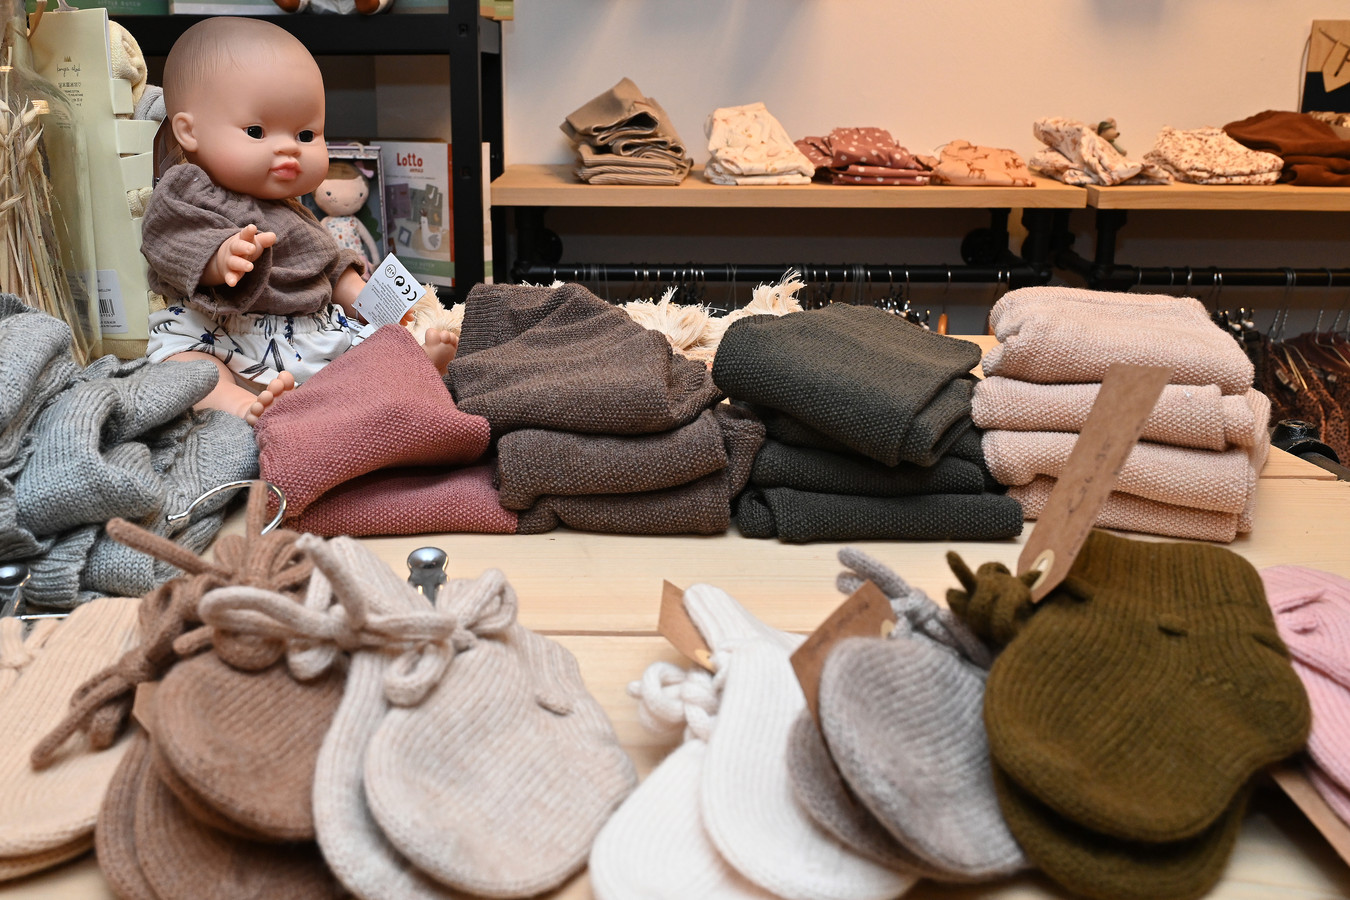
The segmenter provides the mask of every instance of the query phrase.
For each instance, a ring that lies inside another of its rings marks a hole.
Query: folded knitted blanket
[[[719,407],[718,423],[721,427],[727,462],[725,468],[686,484],[670,488],[636,493],[597,495],[545,495],[529,509],[519,513],[518,533],[541,533],[563,525],[581,530],[622,534],[716,534],[725,532],[730,524],[732,499],[745,488],[755,455],[765,437],[762,425],[749,414],[734,407]]]
[[[947,455],[930,467],[904,463],[890,467],[852,453],[843,454],[807,447],[796,447],[774,440],[766,440],[755,459],[749,482],[757,487],[788,487],[808,492],[886,497],[932,494],[982,493],[985,488],[985,472],[977,463]]]
[[[1251,447],[1261,440],[1270,421],[1270,400],[1254,388],[1241,395],[1223,395],[1217,385],[1172,385],[1167,385],[1145,423],[1140,439],[1173,446],[1220,451],[1231,446]],[[1043,385],[995,375],[975,385],[972,401],[972,418],[978,428],[1020,431],[1081,432],[1100,390],[1099,383]]]
[[[883,498],[808,492],[784,487],[762,488],[751,486],[741,495],[736,508],[736,524],[744,536],[755,538],[777,537],[787,542],[866,540],[999,540],[1019,535],[1023,527],[1022,507],[1010,497],[994,494],[925,495]]]
[[[666,338],[635,323],[629,316],[574,283],[555,288],[479,284],[471,290],[466,305],[458,352],[446,378],[460,410],[487,418],[495,437],[522,427],[595,434],[642,434],[666,431],[690,422],[721,397],[703,365],[673,353]]]
[[[1125,461],[1114,486],[1117,491],[1169,504],[1239,514],[1253,499],[1258,473],[1269,447],[1268,441],[1253,448],[1222,451],[1193,450],[1146,442],[1136,444]],[[989,469],[1000,483],[1012,486],[1029,484],[1037,475],[1060,477],[1079,435],[1061,432],[1022,432],[995,430],[983,433],[984,450]]]
[[[191,407],[212,390],[218,375],[209,363],[122,361],[108,355],[80,370],[71,357],[69,327],[9,295],[0,296],[0,447],[6,455],[0,462],[0,561],[26,563],[31,571],[24,595],[31,604],[68,608],[100,594],[140,596],[178,571],[108,539],[102,529],[109,518],[126,517],[197,552],[205,548],[220,528],[229,494],[215,495],[196,508],[192,521],[167,522],[167,514],[183,511],[208,488],[257,475],[257,453],[251,429],[242,419],[217,411],[193,412]]]
[[[985,355],[982,368],[986,376],[1000,375],[1041,384],[1100,382],[1112,362],[1174,366],[1171,383],[1193,385],[1217,384],[1224,394],[1244,394],[1253,385],[1253,365],[1234,339],[1212,322],[1203,306],[1194,298],[1094,291],[1056,286],[1037,286],[1011,291],[994,304],[989,320],[1000,343]]]
[[[1238,534],[1251,532],[1254,497],[1240,513],[1218,512],[1159,502],[1114,490],[1108,495],[1094,523],[1097,527],[1194,540],[1232,542]],[[1039,475],[1028,484],[1009,488],[1007,496],[1021,503],[1025,520],[1038,520],[1057,482],[1054,478]]]
[[[1239,143],[1221,129],[1207,128],[1179,130],[1166,125],[1158,135],[1154,146],[1143,158],[1163,168],[1180,181],[1201,184],[1273,184],[1279,180],[1284,161],[1275,154],[1252,150]]]

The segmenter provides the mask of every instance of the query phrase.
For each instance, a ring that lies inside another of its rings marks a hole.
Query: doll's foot
[[[249,425],[255,425],[261,416],[276,400],[280,395],[295,388],[295,378],[290,372],[281,372],[277,378],[272,380],[264,390],[244,409],[242,416]]]
[[[354,0],[354,6],[357,13],[364,15],[370,15],[382,11],[385,7],[389,5],[389,0]]]
[[[273,0],[279,8],[288,13],[294,13],[299,11],[301,6],[301,0]]]
[[[425,332],[423,347],[435,367],[440,374],[445,375],[449,365],[456,355],[459,339],[458,335],[451,331],[443,329],[429,329]]]

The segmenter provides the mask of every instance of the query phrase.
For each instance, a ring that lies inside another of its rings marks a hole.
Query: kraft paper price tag
[[[360,315],[369,323],[377,326],[400,323],[406,313],[424,294],[425,289],[391,252],[377,267],[353,304]]]
[[[1064,579],[1100,512],[1165,385],[1171,381],[1172,367],[1113,364],[1103,378],[1101,389],[1062,472],[1018,560],[1018,575],[1037,569],[1042,575],[1031,585],[1031,599],[1037,603]]]
[[[711,651],[683,604],[683,590],[669,582],[664,581],[658,621],[658,632],[667,639],[676,650],[708,671],[716,671],[711,659]]]
[[[147,734],[153,735],[155,728],[155,693],[158,687],[158,682],[142,682],[136,686],[131,714]]]
[[[812,716],[819,725],[818,705],[819,683],[824,663],[834,645],[847,637],[886,637],[895,629],[896,617],[888,599],[874,583],[867,581],[843,602],[807,639],[792,655],[791,662],[804,693]]]
[[[1273,779],[1293,801],[1331,845],[1344,861],[1350,864],[1350,825],[1341,819],[1317,791],[1302,770],[1296,764],[1284,762],[1269,770]]]

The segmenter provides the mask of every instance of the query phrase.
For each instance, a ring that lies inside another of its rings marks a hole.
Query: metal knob
[[[14,616],[18,614],[23,601],[23,586],[29,580],[30,572],[27,566],[22,563],[2,563],[0,567],[0,617]]]
[[[448,557],[444,551],[435,547],[422,547],[413,551],[408,555],[407,563],[410,573],[408,581],[417,588],[430,600],[434,601],[437,588],[447,580],[444,570]]]

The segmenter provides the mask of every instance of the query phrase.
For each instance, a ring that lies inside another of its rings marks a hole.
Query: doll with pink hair
[[[339,248],[325,228],[297,198],[316,189],[328,176],[329,162],[324,136],[325,94],[318,66],[301,42],[274,24],[241,16],[206,19],[186,30],[169,52],[163,76],[167,123],[186,160],[166,171],[145,208],[142,250],[150,265],[150,288],[166,297],[168,307],[151,315],[148,357],[157,360],[209,359],[221,370],[218,386],[197,406],[227,410],[253,423],[281,392],[291,389],[358,342],[361,323],[352,304],[364,285],[364,263],[359,254]],[[424,336],[424,348],[439,371],[444,372],[458,347],[455,334],[434,328]]]

